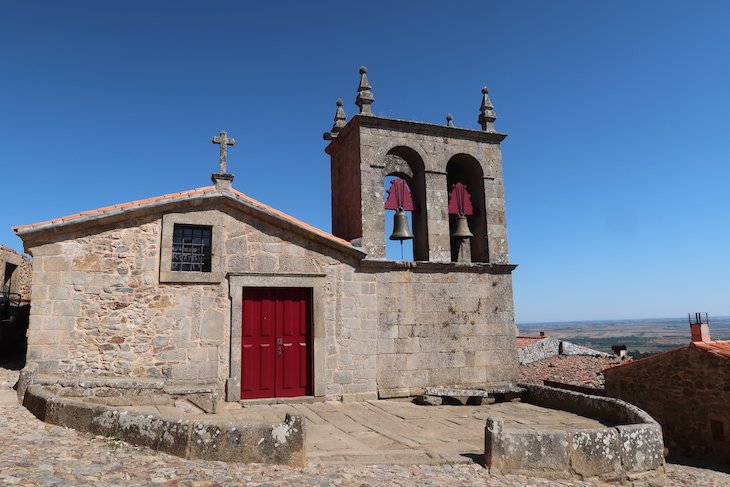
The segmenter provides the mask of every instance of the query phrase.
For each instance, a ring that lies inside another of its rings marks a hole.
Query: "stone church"
[[[26,365],[39,377],[60,377],[80,384],[107,379],[118,385],[154,383],[211,387],[228,401],[305,397],[349,401],[411,396],[434,386],[474,388],[501,387],[515,383],[517,367],[511,274],[516,266],[508,261],[500,142],[507,136],[494,130],[495,115],[487,91],[483,88],[478,130],[455,127],[449,115],[446,126],[387,118],[372,113],[374,97],[365,68],[361,68],[356,103],[360,112],[348,121],[339,99],[332,129],[324,134],[331,159],[332,233],[319,230],[233,189],[233,175],[227,172],[227,149],[236,142],[223,131],[212,140],[220,146],[220,170],[212,176],[214,185],[107,207],[13,228],[33,257],[32,300]],[[412,247],[413,260],[387,260],[386,242],[392,240]],[[386,221],[396,220],[394,233],[386,232]]]

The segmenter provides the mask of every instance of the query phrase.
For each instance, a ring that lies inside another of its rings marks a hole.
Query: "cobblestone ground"
[[[489,474],[487,470],[477,464],[404,466],[400,465],[370,465],[364,466],[322,465],[300,469],[263,465],[241,465],[202,461],[189,461],[152,450],[132,446],[122,442],[77,432],[73,430],[40,422],[22,407],[15,404],[0,406],[0,485],[45,486],[87,485],[102,486],[214,486],[218,485],[285,486],[313,485],[318,486],[503,486],[587,486],[604,484],[577,481],[549,480],[513,475],[501,476]],[[710,470],[668,464],[670,486],[730,486],[730,475]],[[17,378],[17,373],[0,368],[0,391],[8,391]]]

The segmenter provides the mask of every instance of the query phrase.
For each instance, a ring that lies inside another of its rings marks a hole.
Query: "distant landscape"
[[[619,320],[541,323],[518,323],[519,336],[537,336],[541,330],[551,337],[562,339],[600,351],[611,352],[612,345],[619,344],[625,345],[629,351],[637,351],[642,354],[659,352],[686,345],[690,342],[690,332],[688,318],[666,318],[631,320]],[[730,317],[710,317],[710,335],[713,340],[730,340]]]

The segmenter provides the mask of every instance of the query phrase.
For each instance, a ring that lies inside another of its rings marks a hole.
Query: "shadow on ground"
[[[474,463],[481,465],[482,467],[486,467],[486,465],[484,459],[484,455],[480,453],[461,453],[460,455],[463,457],[471,459]]]
[[[25,355],[24,351],[20,352],[10,351],[0,351],[0,368],[17,371],[22,370],[25,365]]]
[[[711,470],[723,473],[730,473],[730,464],[717,461],[713,461],[704,459],[686,457],[682,456],[669,455],[666,459],[667,463],[704,469]]]

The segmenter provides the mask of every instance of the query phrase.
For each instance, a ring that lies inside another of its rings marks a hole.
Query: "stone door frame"
[[[230,361],[229,376],[226,382],[226,401],[241,401],[242,323],[243,289],[248,287],[305,288],[310,288],[312,292],[312,322],[311,335],[312,357],[312,380],[313,393],[315,397],[324,396],[326,391],[325,376],[325,356],[324,351],[325,325],[324,321],[325,315],[324,302],[326,279],[326,274],[234,273],[228,275],[229,283],[229,296],[231,300],[230,339]]]

